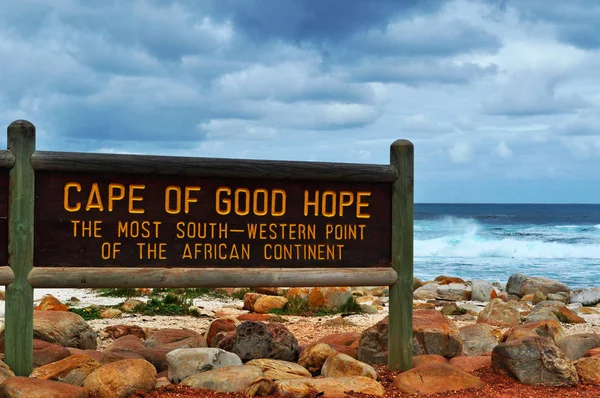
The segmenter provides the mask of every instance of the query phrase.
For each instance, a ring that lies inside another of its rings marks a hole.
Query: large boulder
[[[7,378],[13,376],[15,376],[14,372],[9,368],[9,366],[2,361],[0,359],[0,384]]]
[[[298,358],[298,343],[295,337],[283,324],[276,322],[271,322],[267,324],[257,322],[245,321],[237,327],[235,344],[233,352],[237,354],[244,362],[254,359],[263,358],[278,359],[291,362],[296,362]]]
[[[85,379],[101,365],[98,362],[86,355],[73,355],[63,359],[34,369],[30,376],[31,377],[41,379],[58,381],[77,386],[82,386]]]
[[[71,354],[68,349],[59,345],[46,342],[46,341],[35,339],[33,341],[33,358],[34,366],[41,366],[58,361],[65,358],[69,357]]]
[[[331,397],[345,397],[350,390],[356,393],[378,396],[385,395],[385,389],[381,384],[371,378],[360,376],[353,376],[351,377],[339,377],[284,380],[275,382],[275,392],[280,396],[284,398],[291,398],[312,396],[312,393],[316,392],[316,396]]]
[[[484,280],[473,280],[471,287],[471,298],[473,301],[484,302],[489,302],[492,298],[492,294],[495,290],[493,285],[489,282]]]
[[[231,392],[243,392],[257,379],[263,377],[263,372],[256,366],[241,365],[239,366],[232,366],[216,368],[205,372],[193,374],[182,381],[180,385],[185,385],[194,388],[199,388],[208,389],[213,391],[226,393]]]
[[[263,373],[263,377],[269,380],[300,379],[311,377],[311,373],[304,367],[296,363],[286,361],[262,358],[251,360],[245,364],[249,366],[255,366],[261,369]]]
[[[493,326],[502,327],[510,327],[518,325],[520,321],[520,314],[516,309],[505,302],[502,299],[496,298],[490,301],[482,311],[478,314],[477,321],[479,323],[485,323]]]
[[[484,356],[469,356],[471,357],[463,356],[457,357],[449,359],[449,364],[453,366],[457,367],[467,372],[471,372],[486,367],[491,367],[491,355],[486,355]]]
[[[539,336],[548,338],[555,342],[555,343],[565,337],[565,331],[561,324],[555,320],[541,320],[543,321],[531,322],[516,326],[510,329],[504,333],[503,338],[504,341],[509,341],[521,339],[528,337],[532,337]]]
[[[582,381],[585,383],[600,385],[600,357],[587,357],[576,361],[575,366],[580,379]]]
[[[558,341],[557,345],[565,354],[568,359],[572,360],[576,360],[584,356],[588,350],[600,347],[600,334],[588,333],[576,334],[567,336]]]
[[[412,394],[432,394],[471,389],[482,389],[487,385],[475,376],[468,373],[457,367],[448,364],[434,363],[429,364],[417,367],[402,373],[395,377],[393,385],[400,390]]]
[[[34,338],[65,347],[72,347],[82,349],[91,349],[95,350],[97,347],[97,334],[85,321],[82,317],[75,313],[66,311],[40,311],[34,310],[33,333]],[[4,348],[4,329],[0,334],[0,346]]]
[[[576,370],[572,363],[558,347],[549,339],[537,336],[502,343],[497,345],[492,352],[492,367],[497,373],[510,375],[524,384],[531,385],[556,386],[575,386],[579,381]]]
[[[437,298],[444,300],[455,301],[460,301],[471,300],[471,288],[463,283],[451,283],[442,285],[437,288]]]
[[[467,356],[479,356],[491,352],[494,347],[499,343],[498,330],[489,324],[481,323],[462,326],[459,331],[463,346],[463,354]]]
[[[280,310],[284,308],[288,302],[287,298],[281,296],[265,295],[260,296],[254,303],[253,308],[254,312],[262,314],[268,313],[272,310],[276,309]]]
[[[413,340],[412,355],[435,354],[450,358],[462,354],[462,344],[458,330],[452,321],[443,316],[438,310],[414,310],[413,315]],[[369,364],[387,364],[388,346],[388,332],[389,320],[387,316],[375,325],[362,332],[358,347],[358,360]]]
[[[0,386],[0,397],[23,398],[87,398],[88,394],[87,389],[56,381],[47,380],[25,377],[8,377]]]
[[[336,353],[329,356],[324,363],[322,367],[321,374],[326,377],[358,376],[363,376],[371,378],[375,380],[377,379],[377,374],[374,368],[367,364],[359,361],[343,353]]]
[[[225,317],[216,319],[210,323],[208,327],[206,332],[205,337],[208,347],[216,347],[215,336],[223,332],[228,332],[235,331],[238,325],[242,323],[236,318],[232,317]]]
[[[173,382],[177,383],[194,374],[208,371],[217,368],[242,365],[241,359],[235,354],[216,348],[189,348],[185,349],[177,349],[166,354],[168,373],[168,379]]]
[[[184,348],[192,348],[207,347],[206,339],[198,332],[186,328],[178,329],[173,329],[167,328],[165,329],[159,329],[152,332],[150,334],[146,340],[146,346],[150,348],[169,348],[173,349]]]
[[[600,303],[600,287],[590,287],[592,288],[580,289],[574,290],[569,300],[571,304],[572,303],[580,303],[586,306],[593,306]]]
[[[554,294],[563,292],[569,294],[570,290],[568,286],[562,282],[542,277],[533,277],[520,274],[514,274],[510,276],[506,286],[506,292],[509,294],[514,294],[521,297],[527,294],[535,294],[538,290],[546,296],[549,294]]]
[[[320,373],[322,367],[327,358],[338,351],[332,348],[329,344],[321,343],[315,343],[307,347],[301,352],[299,357],[298,364],[302,366],[308,370],[311,374],[315,375]]]
[[[327,310],[337,310],[348,302],[352,297],[352,289],[349,287],[316,287],[310,290],[308,297],[308,305],[309,309],[314,310],[324,309]]]
[[[94,371],[84,380],[83,387],[95,393],[104,398],[126,398],[135,391],[140,390],[147,392],[154,388],[157,380],[155,367],[149,362],[143,359],[126,359],[104,365]]]

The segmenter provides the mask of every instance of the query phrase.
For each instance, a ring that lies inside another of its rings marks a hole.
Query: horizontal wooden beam
[[[387,286],[396,282],[398,273],[392,268],[299,269],[281,269],[213,268],[74,268],[58,268],[34,267],[27,278],[34,288],[148,288],[180,287],[184,288],[201,287],[292,287],[320,286]]]
[[[13,167],[15,163],[15,158],[13,154],[10,150],[0,150],[0,168],[7,168],[9,169]]]
[[[379,182],[394,182],[398,174],[394,166],[386,165],[314,162],[250,160],[137,155],[36,151],[32,157],[32,166],[36,171],[52,170],[50,171],[116,173],[155,175],[170,175],[207,177],[308,180]]]
[[[1,266],[0,269],[0,285],[4,285],[4,286],[8,285],[13,282],[14,278],[14,274],[12,270],[9,266]]]

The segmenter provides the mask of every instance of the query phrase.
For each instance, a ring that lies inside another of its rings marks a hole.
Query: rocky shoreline
[[[217,393],[293,397],[308,397],[320,392],[327,396],[344,396],[351,390],[353,395],[398,396],[405,394],[475,394],[476,390],[493,394],[489,380],[499,376],[528,388],[560,388],[559,395],[600,396],[600,288],[571,291],[564,283],[544,278],[515,274],[504,284],[440,276],[431,281],[414,280],[413,368],[405,372],[389,372],[385,367],[387,360],[387,287],[337,288],[258,289],[244,295],[244,300],[207,300],[195,302],[200,311],[200,317],[166,317],[133,315],[125,309],[110,312],[115,318],[85,321],[77,314],[66,311],[54,297],[45,297],[34,312],[34,371],[30,377],[14,377],[6,365],[0,364],[0,396],[59,397],[200,396]],[[300,303],[312,309],[335,309],[343,305],[353,297],[364,312],[357,314],[325,315],[318,317],[272,314],[288,306]]]

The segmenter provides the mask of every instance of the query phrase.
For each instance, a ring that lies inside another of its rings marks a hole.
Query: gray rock
[[[600,303],[600,287],[591,287],[593,288],[580,289],[573,291],[569,301],[572,303],[580,303],[585,306],[593,306]]]
[[[493,326],[483,323],[475,324],[464,326],[459,329],[460,336],[463,344],[463,354],[467,356],[479,356],[491,352],[498,343],[498,337],[494,333],[495,329]]]
[[[486,323],[494,326],[503,327],[511,327],[519,324],[520,320],[519,312],[514,308],[510,306],[502,300],[497,298],[490,301],[484,309],[484,310],[479,313],[477,321],[479,323]]]
[[[598,347],[600,347],[600,334],[587,333],[585,334],[576,334],[567,336],[560,340],[557,345],[565,354],[570,360],[576,360],[583,357],[588,350]]]
[[[548,338],[535,336],[499,344],[492,350],[492,367],[497,373],[510,375],[524,384],[531,385],[554,386],[572,386],[577,384],[579,380],[576,369],[573,364],[557,346]]]
[[[293,335],[283,324],[276,322],[271,322],[267,324],[260,322],[245,321],[236,328],[236,339],[233,351],[245,362],[253,359],[264,358],[277,359],[292,362],[296,362],[298,358],[298,344],[297,340]]]
[[[446,285],[442,285],[437,288],[437,297],[441,299],[447,300],[458,301],[471,300],[471,288],[465,284],[457,283],[451,283]]]
[[[541,277],[532,277],[521,274],[512,274],[507,282],[506,289],[507,293],[517,295],[521,297],[527,294],[534,294],[538,289],[545,295],[562,292],[569,293],[570,291],[569,287],[565,284],[559,281]]]
[[[426,300],[433,299],[437,298],[437,288],[440,286],[436,283],[430,283],[416,289],[413,293],[413,298],[416,300]]]
[[[208,371],[217,368],[242,365],[242,361],[236,354],[225,351],[218,348],[184,348],[171,351],[166,356],[168,367],[168,377],[171,382],[177,383],[194,374]]]
[[[487,302],[492,299],[491,298],[492,291],[494,291],[494,286],[490,282],[483,280],[472,280],[472,301]]]
[[[547,300],[558,301],[562,302],[566,304],[568,300],[568,294],[564,292],[560,292],[555,294],[552,293],[548,294],[546,298]]]

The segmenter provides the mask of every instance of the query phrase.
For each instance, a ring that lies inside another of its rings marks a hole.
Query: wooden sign
[[[36,179],[34,266],[123,267],[159,266],[200,267],[385,267],[391,264],[391,185],[387,183],[305,181],[178,177],[85,173],[37,172]]]

